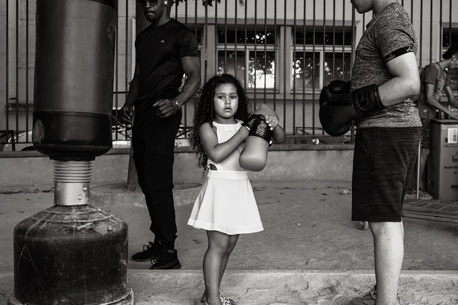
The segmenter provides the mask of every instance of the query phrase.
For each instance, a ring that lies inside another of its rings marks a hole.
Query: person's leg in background
[[[149,245],[144,246],[144,251],[133,255],[132,260],[141,261],[151,260],[152,265],[151,269],[173,269],[182,267],[177,258],[177,253],[175,249],[175,240],[177,236],[177,231],[173,195],[173,172],[175,136],[177,133],[181,120],[181,113],[167,119],[157,119],[143,120],[144,125],[139,129],[138,136],[141,140],[134,143],[134,160],[137,172],[139,186],[140,186],[144,195],[151,221],[150,229],[154,235],[154,242],[149,242]]]
[[[144,195],[151,221],[150,230],[153,225],[153,218],[151,217],[151,213],[150,206],[152,206],[151,201],[152,196],[150,196],[145,184],[145,152],[139,149],[134,149],[134,155],[133,159],[137,174],[138,183]],[[143,251],[141,251],[132,255],[132,260],[141,262],[144,261],[149,261],[154,258],[160,254],[161,250],[160,244],[154,239],[154,242],[151,241],[143,246]]]
[[[137,171],[139,184],[144,194],[151,222],[150,229],[154,236],[154,242],[150,242],[143,251],[133,255],[132,259],[138,261],[143,261],[152,260],[152,269],[160,269],[179,268],[180,266],[175,248],[175,242],[177,231],[172,186],[173,159],[154,154],[142,152],[143,153],[136,153],[134,159]]]
[[[152,265],[151,269],[178,269],[182,267],[178,259],[175,247],[175,240],[177,236],[177,230],[172,188],[167,190],[153,191],[145,194],[146,201],[150,217],[152,220],[150,230],[154,233],[155,237],[154,244],[159,245],[159,255],[155,256],[151,261]]]
[[[419,148],[418,157],[416,161],[414,170],[408,186],[408,190],[406,196],[410,199],[424,199],[428,200],[433,198],[426,190],[427,188],[427,174],[426,170],[429,157],[430,153],[430,123],[429,119],[425,118],[421,118],[422,123],[421,134],[421,139]]]
[[[429,156],[430,156],[430,120],[422,118],[422,123],[421,140],[420,161],[419,159],[420,165],[420,171],[419,194],[419,199],[432,199],[432,197],[427,191],[427,177],[426,168]]]

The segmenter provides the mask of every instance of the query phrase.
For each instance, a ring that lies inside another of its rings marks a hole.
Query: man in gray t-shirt
[[[420,84],[416,55],[417,45],[415,34],[409,16],[401,5],[396,0],[351,0],[352,4],[359,13],[372,11],[375,15],[368,25],[366,30],[357,47],[351,82],[351,92],[370,85],[376,85],[382,106],[375,111],[356,120],[357,129],[353,170],[352,221],[368,221],[374,239],[376,286],[367,294],[353,300],[351,304],[364,304],[391,305],[400,303],[397,292],[404,251],[403,237],[402,206],[407,187],[413,172],[419,145],[421,122],[417,109],[410,97],[418,93]]]
[[[379,86],[388,82],[391,86],[385,86],[379,87],[379,91],[382,96],[382,103],[387,107],[380,112],[365,118],[356,124],[359,128],[378,127],[421,127],[421,122],[416,107],[413,102],[409,97],[409,92],[403,93],[402,83],[398,83],[395,87],[392,87],[397,80],[390,69],[396,68],[397,72],[401,68],[395,66],[395,62],[400,59],[396,57],[396,51],[405,48],[409,48],[407,57],[411,57],[409,64],[416,63],[415,54],[417,50],[417,46],[415,34],[409,18],[403,7],[394,1],[373,1],[376,2],[395,2],[390,5],[380,14],[372,19],[367,26],[366,30],[357,47],[355,55],[355,60],[352,72],[351,85],[352,90],[369,85],[374,84]],[[382,87],[387,89],[384,91],[391,91],[389,96],[384,96]],[[392,95],[398,95],[393,101]],[[414,72],[418,74],[416,66]],[[355,3],[365,1],[352,1]]]
[[[415,34],[409,16],[401,5],[395,0],[351,0],[354,7],[361,14],[372,11],[375,15],[368,25],[356,49],[351,82],[344,84],[335,80],[323,89],[320,96],[320,120],[325,131],[331,135],[336,136],[346,133],[354,121],[357,128],[355,140],[352,187],[352,221],[368,222],[374,241],[376,285],[370,292],[351,301],[352,305],[387,305],[400,304],[397,292],[404,252],[402,214],[402,206],[408,184],[413,172],[419,146],[421,123],[418,111],[411,98],[420,91],[420,82],[416,57],[417,44]]]

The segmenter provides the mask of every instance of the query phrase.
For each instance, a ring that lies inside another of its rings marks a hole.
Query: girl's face
[[[234,117],[237,111],[239,102],[238,98],[237,89],[234,84],[229,83],[221,84],[216,87],[213,99],[215,115],[215,121],[219,123],[234,123],[235,121]]]

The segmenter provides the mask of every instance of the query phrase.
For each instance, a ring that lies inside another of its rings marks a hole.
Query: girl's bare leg
[[[229,257],[233,250],[236,244],[239,237],[239,235],[230,235],[229,238],[229,244],[225,255],[224,255],[221,267],[220,283],[221,283],[229,258]]]
[[[232,252],[238,238],[238,234],[236,237],[216,231],[207,231],[208,243],[208,248],[204,257],[203,268],[204,272],[205,288],[203,298],[209,305],[220,305],[221,303],[219,294],[221,281],[227,264],[230,252]]]

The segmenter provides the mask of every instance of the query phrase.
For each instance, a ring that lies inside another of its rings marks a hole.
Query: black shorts
[[[418,152],[421,130],[418,126],[409,128],[369,128],[357,130],[354,153],[352,187],[352,221],[383,222],[400,222],[402,217],[402,206],[408,184],[413,172]]]

